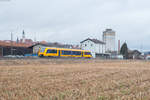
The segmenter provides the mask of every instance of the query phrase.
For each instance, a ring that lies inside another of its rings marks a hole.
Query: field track
[[[5,60],[0,60],[0,100],[150,100],[150,61],[136,61],[131,60],[124,61],[110,60],[106,60],[78,59],[21,59],[16,59],[14,60],[9,59]]]

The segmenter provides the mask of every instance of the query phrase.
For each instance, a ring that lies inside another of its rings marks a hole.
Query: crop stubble
[[[146,61],[125,61],[109,60],[103,61],[105,60],[99,60],[69,59],[31,59],[29,60],[23,59],[21,60],[1,60],[0,63],[0,100],[150,100],[150,62]]]

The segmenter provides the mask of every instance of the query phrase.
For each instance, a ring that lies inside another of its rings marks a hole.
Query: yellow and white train
[[[44,48],[40,48],[38,54],[39,57],[75,57],[78,58],[76,57],[81,58],[92,58],[91,52],[87,50],[73,49],[58,48],[53,48],[48,47]]]

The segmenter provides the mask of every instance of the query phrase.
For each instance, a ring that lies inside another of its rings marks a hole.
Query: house
[[[128,53],[128,58],[131,59],[141,59],[142,57],[141,56],[141,52],[140,52],[137,50],[129,50]]]
[[[104,54],[105,52],[105,43],[97,39],[92,39],[88,38],[80,42],[81,49],[86,50],[90,50],[92,54],[93,58],[96,58],[96,55]]]

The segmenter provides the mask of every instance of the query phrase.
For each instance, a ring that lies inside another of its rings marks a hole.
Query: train
[[[92,56],[91,52],[87,50],[73,49],[59,48],[55,48],[47,47],[45,48],[40,48],[38,54],[39,57],[64,57],[69,58],[67,57],[76,58],[92,58]]]

